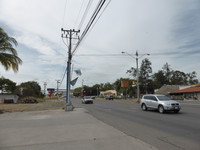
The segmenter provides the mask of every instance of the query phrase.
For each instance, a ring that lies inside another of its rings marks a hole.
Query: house
[[[188,99],[196,100],[200,100],[200,84],[198,84],[187,88],[174,91],[170,92],[170,94],[173,98],[174,99],[179,99],[183,100]]]
[[[17,103],[19,98],[19,96],[15,94],[0,94],[0,104],[5,103]]]
[[[163,85],[161,88],[155,91],[155,94],[169,95],[169,93],[173,91],[180,90],[180,86],[178,85]]]

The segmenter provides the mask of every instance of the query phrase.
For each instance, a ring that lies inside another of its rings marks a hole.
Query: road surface
[[[72,102],[75,107],[81,107],[86,108],[89,112],[91,114],[98,119],[118,129],[128,135],[137,138],[158,148],[162,150],[200,150],[200,141],[199,143],[200,135],[200,102],[181,102],[183,109],[178,114],[170,113],[161,114],[156,111],[142,111],[139,104],[127,103],[126,101],[122,102],[114,100],[114,101],[99,100],[95,100],[93,104],[82,104],[80,99],[73,99]]]

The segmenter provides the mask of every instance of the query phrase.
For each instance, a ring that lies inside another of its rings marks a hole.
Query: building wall
[[[102,91],[100,92],[100,96],[110,95],[117,96],[117,91],[115,90],[109,90],[105,91]]]
[[[13,103],[17,103],[18,101],[19,96],[18,96],[14,94],[2,94],[4,95],[0,95],[0,103],[4,103],[9,100],[13,100]]]
[[[171,97],[172,99],[179,100],[200,100],[200,93],[192,92],[194,93],[184,93],[172,94]]]

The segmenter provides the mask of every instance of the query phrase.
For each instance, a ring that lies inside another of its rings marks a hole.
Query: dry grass
[[[42,110],[57,109],[63,109],[65,104],[64,103],[63,101],[55,100],[46,100],[45,102],[34,104],[0,104],[0,115],[1,113],[10,112],[15,112],[32,111]]]

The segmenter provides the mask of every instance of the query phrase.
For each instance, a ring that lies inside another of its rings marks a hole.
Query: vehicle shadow
[[[177,113],[176,113],[172,111],[166,111],[162,114],[171,115],[181,115],[185,114],[185,113],[181,111]],[[152,109],[148,109],[147,112],[157,113],[160,114],[158,110]]]

